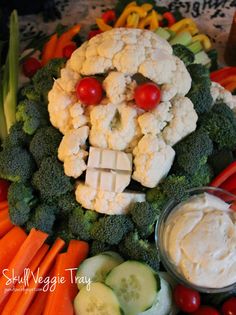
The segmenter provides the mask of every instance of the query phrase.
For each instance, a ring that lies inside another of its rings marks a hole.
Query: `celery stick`
[[[190,33],[191,32],[185,31],[182,32],[178,34],[172,39],[170,40],[170,44],[173,45],[177,44],[181,44],[185,46],[189,45],[192,41],[192,37]]]
[[[187,48],[193,52],[195,54],[196,54],[204,49],[203,48],[203,47],[200,41],[196,41],[187,46]]]
[[[207,65],[211,63],[211,61],[206,52],[204,51],[202,51],[200,52],[195,55],[195,59],[194,63],[205,65]]]
[[[170,32],[168,30],[161,27],[157,27],[159,28],[155,31],[156,34],[163,38],[167,40],[169,40],[171,36]]]
[[[8,91],[6,96],[4,100],[4,109],[7,127],[8,132],[10,128],[15,122],[16,120],[16,113],[17,95],[18,83],[19,61],[19,33],[18,18],[17,13],[14,9],[10,17],[10,30],[9,47],[8,56],[9,78]]]

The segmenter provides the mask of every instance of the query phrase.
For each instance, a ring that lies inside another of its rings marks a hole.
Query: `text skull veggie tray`
[[[27,295],[28,284],[21,285],[19,294],[17,279],[7,285],[5,274],[0,274],[0,309],[3,314],[31,314],[133,314],[174,314],[176,310],[172,297],[173,282],[163,270],[155,240],[154,227],[169,200],[180,202],[189,196],[187,190],[212,184],[236,193],[236,188],[226,176],[233,176],[236,142],[236,91],[235,67],[209,73],[217,68],[217,56],[212,43],[220,50],[226,41],[235,4],[229,1],[220,6],[214,2],[159,2],[169,8],[156,6],[152,1],[142,2],[120,1],[114,10],[115,3],[90,1],[57,2],[64,26],[54,22],[42,23],[40,15],[20,17],[20,26],[24,51],[20,59],[20,87],[17,94],[18,42],[17,26],[18,20],[16,12],[11,13],[9,51],[2,72],[0,111],[2,147],[0,153],[1,200],[0,205],[0,271],[7,270],[8,277],[13,268],[20,278],[28,266],[43,277],[60,274],[66,279],[65,284],[57,283],[53,290],[37,292],[38,288],[45,288],[31,275],[30,284],[31,293]],[[89,255],[78,269],[76,281],[72,281],[67,269],[76,268]],[[24,260],[19,266],[19,258],[25,250]],[[60,306],[58,302],[62,295],[66,297]],[[199,21],[208,21],[201,27],[197,25]],[[175,300],[181,310],[188,311]],[[226,167],[222,177],[219,173]],[[82,279],[90,279],[86,284]]]

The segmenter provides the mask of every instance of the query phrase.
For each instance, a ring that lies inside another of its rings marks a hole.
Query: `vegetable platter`
[[[189,190],[199,187],[210,186],[227,190],[233,197],[236,192],[235,174],[236,124],[235,67],[220,68],[213,39],[198,26],[198,19],[184,16],[177,7],[158,5],[151,1],[120,1],[94,16],[94,20],[84,27],[81,19],[72,25],[50,24],[48,34],[34,34],[26,41],[19,38],[19,16],[15,10],[11,13],[9,24],[9,39],[2,54],[0,97],[0,274],[0,310],[2,315],[47,314],[150,315],[154,314],[171,315],[183,312],[195,314],[236,314],[234,291],[230,290],[221,294],[205,294],[180,283],[165,271],[162,258],[155,242],[159,221],[168,203],[173,200],[180,204],[190,197]],[[226,207],[205,194],[202,198],[217,210]],[[236,202],[231,204],[230,209],[236,210]]]

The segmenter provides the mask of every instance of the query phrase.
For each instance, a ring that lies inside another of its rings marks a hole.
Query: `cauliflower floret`
[[[77,178],[86,170],[87,166],[85,162],[86,157],[88,156],[88,152],[84,150],[80,150],[77,154],[68,156],[65,157],[64,162],[64,171],[67,176]]]
[[[95,107],[91,111],[90,117],[91,123],[90,137],[89,139],[91,144],[98,147],[103,148],[107,148],[115,150],[125,150],[130,144],[136,136],[138,131],[137,123],[136,116],[137,118],[137,113],[136,109],[131,107],[124,104],[117,106],[113,104],[107,105],[100,105]]]
[[[167,124],[169,122],[170,122],[173,117],[173,115],[170,111],[171,107],[171,103],[169,102],[161,102],[154,110],[147,112],[146,112],[138,117],[138,122],[141,129],[141,131],[144,135],[149,133],[155,135],[159,134]]]
[[[186,97],[181,96],[177,96],[171,101],[172,105],[171,111],[173,118],[169,123],[163,130],[162,135],[167,144],[172,146],[196,129],[196,125],[198,116],[190,99]]]
[[[138,144],[138,146],[133,150],[135,171],[132,176],[133,179],[141,183],[143,186],[151,188],[155,187],[168,173],[172,165],[174,160],[175,152],[172,147],[166,144],[161,137],[157,137],[153,135],[149,134],[143,137]]]
[[[76,72],[67,67],[61,70],[61,76],[58,80],[57,78],[57,82],[60,86],[65,92],[70,93],[75,92],[76,83],[77,83],[80,78],[80,75]]]
[[[77,102],[76,103],[70,106],[69,110],[71,118],[71,122],[74,129],[76,129],[85,125],[88,124],[89,120],[88,116],[86,115],[85,114],[84,108],[81,103]]]
[[[182,60],[177,57],[173,56],[174,59],[176,64],[176,69],[170,81],[172,83],[173,87],[177,89],[177,94],[182,96],[186,95],[189,91],[191,87],[191,83],[192,81],[191,77],[184,64]]]
[[[84,62],[86,57],[85,56],[86,51],[88,44],[88,42],[86,41],[77,49],[72,53],[71,57],[67,63],[67,65],[66,66],[76,72],[80,73],[83,63]]]
[[[145,201],[145,195],[140,193],[133,193],[125,192],[121,193],[109,192],[97,190],[82,183],[79,183],[76,189],[76,198],[77,202],[81,204],[84,208],[94,210],[97,212],[106,214],[111,215],[126,214],[131,203],[136,202],[140,202]]]
[[[170,101],[177,93],[177,87],[176,87],[172,84],[170,84],[166,83],[168,84],[163,84],[161,87],[161,101],[163,102]]]
[[[81,128],[73,130],[69,130],[64,136],[62,140],[58,149],[58,156],[59,160],[64,161],[66,157],[76,155],[80,152],[82,146],[82,148],[84,147],[89,134],[89,128],[90,127],[86,126],[81,127]]]
[[[222,86],[219,84],[215,82],[212,82],[211,89],[211,93],[214,103],[217,101],[222,101],[236,113],[236,96],[234,96],[227,90]]]

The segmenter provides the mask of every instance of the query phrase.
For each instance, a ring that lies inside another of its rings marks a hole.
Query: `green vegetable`
[[[158,27],[156,31],[155,32],[156,34],[166,40],[169,40],[171,36],[170,32],[168,31],[169,30],[161,27]]]
[[[38,128],[49,124],[49,118],[47,108],[42,105],[42,104],[32,101],[25,99],[24,101],[20,102],[17,108],[16,117],[17,121],[22,122],[23,124],[23,128],[24,132],[30,135],[33,135]]]
[[[30,137],[23,131],[23,127],[22,123],[18,122],[16,122],[10,129],[8,134],[3,143],[3,148],[17,146],[23,146],[21,147],[27,146],[30,140]]]
[[[103,252],[111,249],[111,245],[108,244],[97,240],[95,240],[91,243],[90,250],[90,256],[93,256],[99,254]]]
[[[211,63],[210,72],[214,71],[218,69],[218,54],[216,49],[211,49],[211,50],[207,52],[209,59],[210,57]]]
[[[152,243],[146,240],[143,240],[139,237],[138,232],[130,232],[119,245],[119,249],[121,254],[128,259],[131,259],[140,261],[145,262],[151,267],[155,270],[158,270],[159,268],[160,259],[158,253],[156,246]]]
[[[193,63],[194,61],[194,53],[191,51],[186,47],[180,44],[177,44],[172,47],[173,49],[173,54],[181,59],[184,63],[187,66]]]
[[[230,164],[235,160],[233,155],[232,151],[228,150],[222,150],[214,152],[213,153],[209,158],[209,162],[212,167],[214,171],[214,175],[216,176],[217,175],[222,171]]]
[[[208,134],[211,139],[217,146],[220,150],[225,149],[234,150],[236,147],[236,120],[234,112],[224,103],[216,103],[208,114],[204,115],[200,120],[200,125]]]
[[[201,166],[193,175],[186,175],[186,176],[188,179],[189,183],[189,187],[193,188],[196,187],[207,186],[211,182],[214,177],[214,175],[212,167],[208,164],[207,163],[202,165]]]
[[[206,85],[210,87],[211,86],[210,73],[208,69],[204,66],[200,64],[192,64],[188,66],[187,69],[190,74],[192,79],[195,84],[199,84]]]
[[[35,197],[34,197],[32,188],[28,184],[18,183],[12,183],[9,188],[8,193],[9,211],[9,215],[12,223],[16,225],[22,225],[26,223],[29,218],[30,213],[32,208],[35,204]]]
[[[43,127],[37,130],[32,139],[30,143],[30,145],[29,149],[35,160],[38,166],[39,166],[44,158],[52,156],[53,157],[57,156],[57,153],[59,145],[62,139],[62,135],[58,130],[51,126],[46,126],[48,127]]]
[[[52,233],[52,229],[55,221],[55,214],[57,210],[57,208],[55,204],[40,204],[35,210],[26,225],[27,230],[29,231],[33,228],[39,229],[40,230],[46,233],[50,234]]]
[[[201,64],[205,66],[210,66],[211,61],[206,52],[205,51],[201,51],[196,54],[195,55],[195,59],[194,63],[197,64]]]
[[[176,160],[178,167],[182,168],[187,173],[192,175],[199,170],[201,166],[207,162],[208,157],[212,154],[213,150],[213,144],[207,132],[203,130],[197,130],[191,134],[175,145],[174,149],[176,153]]]
[[[63,165],[54,158],[50,157],[44,159],[40,165],[39,169],[35,172],[32,179],[32,183],[35,188],[39,191],[40,195],[43,199],[50,200],[54,200],[65,194],[73,189],[71,182],[69,177],[65,176],[64,172]]]
[[[74,209],[78,207],[78,204],[75,198],[75,194],[73,190],[72,192],[68,192],[67,194],[60,196],[60,197],[58,201],[58,206],[60,210],[60,213],[65,214],[71,214]]]
[[[91,231],[93,227],[93,225],[97,220],[98,216],[98,212],[87,210],[83,210],[77,203],[77,207],[71,212],[69,219],[69,228],[70,232],[79,238],[87,241],[91,239]]]
[[[203,50],[203,47],[200,41],[195,41],[193,42],[189,45],[186,47],[195,54],[196,54],[202,50]]]
[[[32,84],[29,84],[27,85],[21,89],[21,96],[24,96],[22,97],[29,99],[27,100],[33,101],[39,103],[42,101],[41,95],[35,88]]]
[[[91,236],[92,238],[111,245],[115,245],[118,244],[127,233],[133,230],[134,226],[131,220],[128,216],[124,215],[112,215],[110,216],[105,216],[101,218],[96,222],[94,224],[91,230]]]
[[[18,182],[22,181],[23,182],[27,181],[31,177],[33,173],[35,168],[35,164],[33,158],[30,153],[26,150],[20,147],[15,146],[13,147],[5,147],[0,153],[0,178],[3,178],[14,182]]]
[[[173,45],[180,44],[184,46],[188,46],[192,41],[192,37],[191,33],[187,31],[184,31],[176,35],[170,40],[170,44]]]

